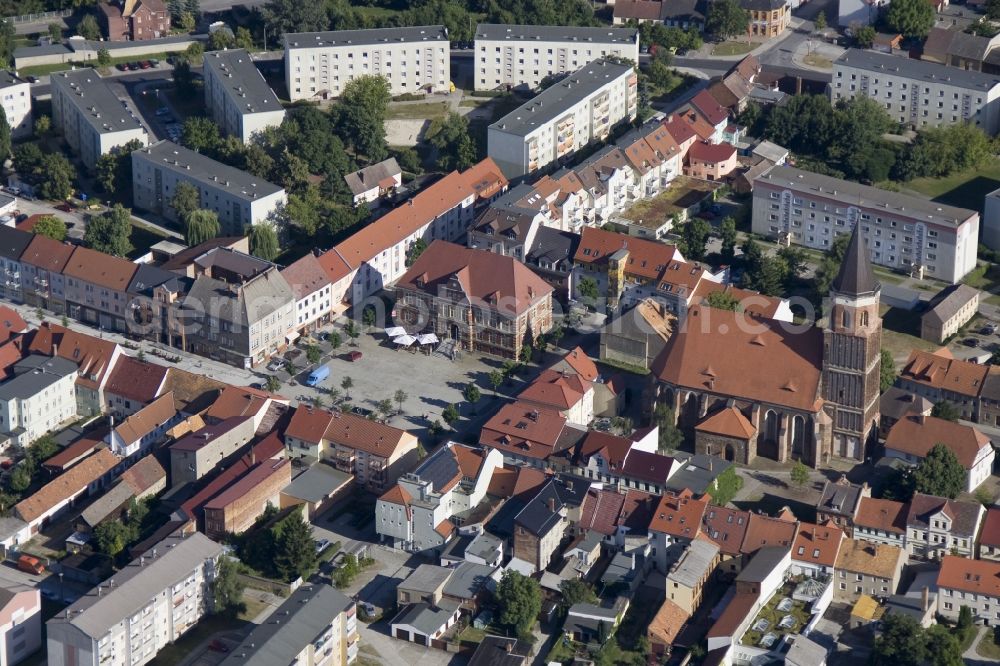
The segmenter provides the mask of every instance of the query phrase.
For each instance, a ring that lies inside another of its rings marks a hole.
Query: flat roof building
[[[508,178],[526,175],[565,158],[591,142],[604,140],[618,123],[635,119],[637,111],[637,74],[632,66],[598,59],[581,68],[488,127],[488,153]]]
[[[877,101],[894,121],[914,127],[950,125],[961,122],[973,124],[992,136],[1000,132],[1000,76],[962,69],[932,62],[867,50],[849,49],[834,61],[830,93],[833,102],[862,95]]]
[[[639,49],[639,31],[635,28],[584,27],[566,26],[492,24],[478,24],[475,36],[474,86],[476,90],[491,90],[504,87],[526,87],[534,90],[544,79],[574,71],[598,58],[614,56],[638,63]]]
[[[217,213],[220,224],[220,235],[243,235],[245,227],[262,223],[287,200],[284,189],[249,173],[223,164],[165,139],[133,153],[132,166],[134,203],[136,207],[161,214],[174,221],[178,218],[170,203],[180,182],[188,182],[197,188],[200,200],[199,207]]]
[[[285,34],[285,76],[290,101],[339,97],[347,83],[362,75],[382,75],[389,81],[391,95],[425,92],[446,92],[450,90],[450,45],[446,27],[439,25]]]
[[[11,137],[17,140],[31,135],[33,130],[32,119],[32,101],[30,93],[30,84],[6,71],[0,71],[0,99],[8,123],[11,129]]]
[[[755,179],[753,185],[752,232],[785,242],[828,252],[838,235],[850,233],[855,225],[860,225],[872,263],[904,271],[918,278],[931,277],[955,284],[976,266],[980,216],[978,212],[786,166],[776,166]]]
[[[205,53],[203,71],[206,106],[215,122],[225,134],[235,136],[245,143],[255,134],[269,127],[281,125],[285,115],[285,111],[274,92],[268,85],[245,49],[236,49]]]
[[[148,135],[141,122],[94,69],[85,68],[51,74],[52,113],[54,126],[59,129],[72,150],[77,154],[89,170],[94,168],[99,157],[133,140],[137,140],[144,146],[148,144]]]

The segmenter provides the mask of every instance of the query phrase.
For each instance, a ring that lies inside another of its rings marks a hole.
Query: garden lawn
[[[403,102],[390,104],[387,114],[387,120],[406,120],[404,119],[414,120],[442,118],[446,116],[450,108],[449,102],[436,101],[431,102]]]
[[[997,643],[995,634],[991,626],[983,635],[975,649],[978,655],[992,661],[1000,661],[1000,644]]]
[[[712,55],[717,56],[734,56],[747,54],[761,44],[758,43],[741,41],[727,41],[715,45],[712,50]]]
[[[981,212],[986,194],[1000,187],[1000,160],[994,160],[985,167],[961,172],[942,178],[918,178],[900,185],[906,190],[911,190],[945,204],[967,208],[971,207]]]

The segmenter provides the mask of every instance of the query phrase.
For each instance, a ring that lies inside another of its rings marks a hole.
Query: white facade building
[[[0,75],[0,99],[8,123],[11,129],[11,137],[16,140],[30,136],[33,131],[32,102],[30,92],[30,84],[8,72],[2,71]]]
[[[216,51],[205,54],[203,71],[206,108],[223,133],[237,137],[245,144],[257,133],[267,128],[280,126],[285,116],[285,111],[274,92],[269,86],[245,49]]]
[[[633,67],[599,59],[584,66],[490,126],[488,130],[488,154],[508,178],[523,176],[565,158],[589,143],[605,139],[616,124],[633,120],[637,112],[637,75]]]
[[[221,235],[243,235],[246,227],[264,222],[286,202],[286,194],[284,189],[249,173],[228,166],[172,142],[163,140],[136,152],[132,155],[133,194],[135,207],[155,212],[173,220],[178,218],[170,204],[179,182],[187,182],[195,186],[199,193],[200,208],[214,211],[218,216]]]
[[[872,262],[893,269],[903,270],[916,277],[931,277],[955,284],[976,266],[980,213],[786,166],[776,166],[753,181],[752,231],[784,242],[826,251],[830,249],[837,235],[850,233],[856,224],[861,224]]]
[[[381,75],[389,81],[391,95],[425,92],[447,92],[450,88],[450,44],[446,29],[441,25],[375,29],[285,34],[285,77],[291,101],[321,98],[340,97],[347,82],[364,75]]]
[[[25,447],[47,433],[77,416],[75,384],[77,376],[77,364],[63,358],[32,355],[14,364],[14,377],[0,385],[0,431],[10,444]]]
[[[892,120],[914,127],[950,125],[961,122],[973,124],[992,136],[1000,132],[1000,76],[965,70],[936,63],[866,50],[850,49],[834,61],[830,92],[833,103],[860,95],[870,97],[884,107]]]
[[[188,631],[213,607],[212,586],[223,547],[197,531],[189,536],[171,535],[96,588],[47,622],[47,663],[51,666],[140,666],[151,661],[161,649]]]
[[[506,86],[536,88],[547,77],[572,72],[599,58],[614,56],[638,63],[639,51],[639,31],[633,28],[583,27],[493,24],[478,24],[475,37],[474,90],[492,90]]]
[[[141,123],[98,74],[95,69],[86,68],[51,74],[51,95],[53,125],[59,130],[73,151],[77,153],[88,169],[93,169],[99,157],[133,140],[137,140],[144,146],[148,144],[148,135]]]

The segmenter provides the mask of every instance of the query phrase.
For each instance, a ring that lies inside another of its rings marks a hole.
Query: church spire
[[[880,290],[880,283],[875,279],[865,241],[861,234],[860,223],[855,225],[842,262],[838,274],[832,284],[832,291],[849,296],[860,296],[872,294]]]

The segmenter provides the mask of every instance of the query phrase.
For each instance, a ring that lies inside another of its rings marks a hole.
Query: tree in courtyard
[[[112,58],[109,51],[105,48],[100,48],[97,53],[97,63],[100,68],[108,68],[112,63]]]
[[[170,200],[170,206],[175,212],[178,219],[183,220],[191,213],[200,208],[200,197],[198,189],[192,184],[186,181],[181,181],[176,185],[173,197]]]
[[[248,28],[242,26],[237,28],[235,35],[235,47],[244,49],[249,52],[254,50],[255,46],[252,34]]]
[[[49,153],[42,158],[41,166],[35,169],[33,173],[40,178],[39,193],[42,198],[50,200],[64,200],[70,197],[73,191],[73,184],[77,177],[77,173],[71,162],[62,153]]]
[[[499,387],[503,384],[505,377],[503,372],[499,370],[494,370],[489,373],[488,378],[491,386],[492,386],[495,396],[497,395]]]
[[[735,258],[736,246],[738,241],[738,237],[735,219],[728,216],[721,221],[718,234],[722,245],[720,253],[724,264],[731,265]]]
[[[12,20],[0,21],[0,68],[9,69],[13,67],[13,55],[15,44],[16,30]]]
[[[193,65],[199,65],[202,63],[204,51],[204,47],[201,42],[192,42],[187,48],[184,53],[184,57]]]
[[[315,567],[317,556],[310,526],[303,518],[300,510],[296,510],[280,523],[280,528],[276,536],[274,564],[276,570],[283,579],[290,582],[298,578],[305,579],[310,571]]]
[[[239,565],[224,555],[219,561],[216,571],[216,575],[213,585],[214,609],[215,613],[223,613],[234,615],[244,611],[246,607],[243,601],[243,597],[245,585],[239,577]]]
[[[417,240],[411,243],[406,253],[405,264],[408,267],[412,265],[427,248],[427,243],[422,238],[418,238]]]
[[[470,382],[463,388],[463,396],[465,400],[471,404],[478,402],[481,396],[481,393],[479,389],[474,383]]]
[[[68,231],[67,227],[64,221],[53,215],[45,215],[35,223],[32,231],[34,234],[45,236],[61,242],[65,239]]]
[[[109,520],[98,524],[94,531],[94,537],[97,548],[100,552],[114,558],[121,553],[128,544],[129,531],[127,526],[121,521]]]
[[[320,348],[315,344],[310,344],[306,349],[306,357],[308,362],[313,365],[319,363],[322,357],[322,353]]]
[[[362,323],[366,328],[370,328],[375,325],[377,318],[377,313],[374,305],[368,305],[363,308],[362,315]]]
[[[656,405],[654,413],[655,419],[658,426],[658,449],[662,452],[676,450],[682,442],[684,437],[683,432],[677,427],[675,414],[673,409],[665,402],[661,402]]]
[[[432,120],[425,134],[425,140],[437,150],[436,166],[444,172],[455,170],[463,171],[477,162],[476,146],[469,130],[469,122],[466,117],[455,112],[449,112],[446,117]]]
[[[877,36],[877,32],[874,26],[868,25],[857,28],[854,32],[854,37],[856,46],[863,49],[868,49],[872,47]]]
[[[347,399],[350,400],[350,391],[353,386],[353,379],[349,376],[344,376],[341,382],[341,387],[345,392]]]
[[[949,627],[939,624],[935,624],[924,630],[924,637],[928,658],[928,666],[963,666],[964,662],[962,655],[961,630],[954,632]]]
[[[814,20],[814,25],[816,30],[820,31],[824,30],[827,26],[827,21],[825,13],[826,12],[820,11],[817,15]]]
[[[960,414],[956,406],[951,401],[943,400],[934,404],[931,412],[931,416],[955,422],[959,420]]]
[[[387,153],[385,126],[386,115],[391,96],[388,80],[382,76],[364,75],[352,80],[345,85],[341,98],[340,113],[345,136],[349,136],[357,150],[365,155],[371,163],[380,161],[386,157]]]
[[[801,460],[797,460],[793,466],[790,473],[790,480],[798,487],[803,489],[810,479],[809,469]]]
[[[91,41],[98,41],[101,37],[101,33],[100,28],[93,14],[88,13],[81,20],[77,27],[77,33],[85,39]]]
[[[41,115],[35,120],[34,127],[34,132],[36,136],[41,137],[46,136],[51,130],[51,118],[47,115]]]
[[[197,93],[197,89],[190,62],[182,58],[175,62],[172,76],[177,95],[182,99],[191,99],[195,97]]]
[[[453,404],[449,404],[442,412],[441,417],[451,427],[460,417],[457,407]]]
[[[523,575],[516,571],[507,568],[503,574],[495,592],[495,600],[500,610],[500,622],[515,630],[518,636],[525,636],[529,634],[541,609],[542,598],[541,589],[538,582],[534,579]]]
[[[584,277],[578,283],[577,289],[579,294],[590,307],[596,307],[596,303],[599,296],[599,290],[597,282],[594,278]]]
[[[885,392],[894,384],[896,377],[896,369],[893,357],[890,351],[883,348],[880,353],[880,392]]]
[[[845,233],[837,236],[828,252],[824,254],[814,273],[814,288],[817,294],[824,296],[829,292],[830,288],[840,269],[851,235]]]
[[[563,605],[568,608],[578,603],[586,603],[595,604],[599,601],[592,586],[580,579],[571,578],[562,581],[560,584],[560,591]]]
[[[381,400],[376,403],[376,413],[382,414],[383,416],[387,418],[392,415],[393,404],[392,399],[386,398]]]
[[[185,234],[185,242],[190,248],[217,237],[220,231],[220,224],[217,214],[213,211],[205,209],[198,209],[188,213],[184,218]]]
[[[187,118],[183,124],[181,141],[183,145],[191,150],[201,153],[208,154],[212,153],[221,143],[221,136],[218,125],[210,118],[201,116]]]
[[[59,451],[59,446],[53,438],[49,435],[44,435],[28,446],[26,457],[35,468],[39,466],[46,460],[50,458]]]
[[[705,245],[711,234],[711,226],[706,220],[699,218],[694,218],[686,223],[681,232],[684,248],[683,254],[688,260],[701,262],[704,258],[706,253]]]
[[[749,24],[749,13],[743,8],[738,0],[716,0],[710,4],[705,25],[706,31],[724,39],[747,33]]]
[[[117,204],[106,212],[91,218],[88,223],[84,237],[84,244],[91,249],[118,257],[125,257],[133,248],[130,240],[132,229],[130,210]]]
[[[50,40],[54,43],[59,43],[62,38],[62,25],[58,23],[53,22],[48,24],[47,29]]]
[[[8,485],[11,490],[19,494],[24,492],[30,487],[33,475],[33,469],[29,462],[22,462],[14,467],[10,474],[8,481]]]
[[[407,393],[401,389],[397,389],[394,394],[394,399],[398,406],[398,413],[403,413],[403,404],[408,398]]]
[[[720,290],[712,292],[706,297],[705,302],[709,307],[722,310],[735,311],[739,308],[740,302],[732,293]]]
[[[219,29],[209,35],[209,50],[212,51],[223,50],[233,48],[235,41],[235,36],[227,29]]]
[[[265,381],[265,387],[268,392],[273,393],[277,392],[280,388],[281,384],[280,380],[276,377],[270,374]]]
[[[913,472],[915,491],[923,493],[953,499],[965,489],[966,472],[954,453],[947,445],[939,443],[934,445]]]
[[[885,15],[885,22],[893,30],[909,38],[925,38],[935,22],[935,11],[932,5],[924,0],[892,0]]]
[[[889,613],[883,617],[882,626],[882,633],[875,639],[870,660],[871,666],[922,666],[927,656],[926,643],[923,636],[921,626],[912,616],[898,613]]]
[[[249,234],[249,242],[252,255],[267,261],[273,261],[280,253],[280,248],[276,231],[273,225],[267,222],[262,222],[251,227]]]
[[[333,350],[339,349],[342,344],[342,339],[340,333],[336,331],[332,331],[328,336],[328,340]]]

